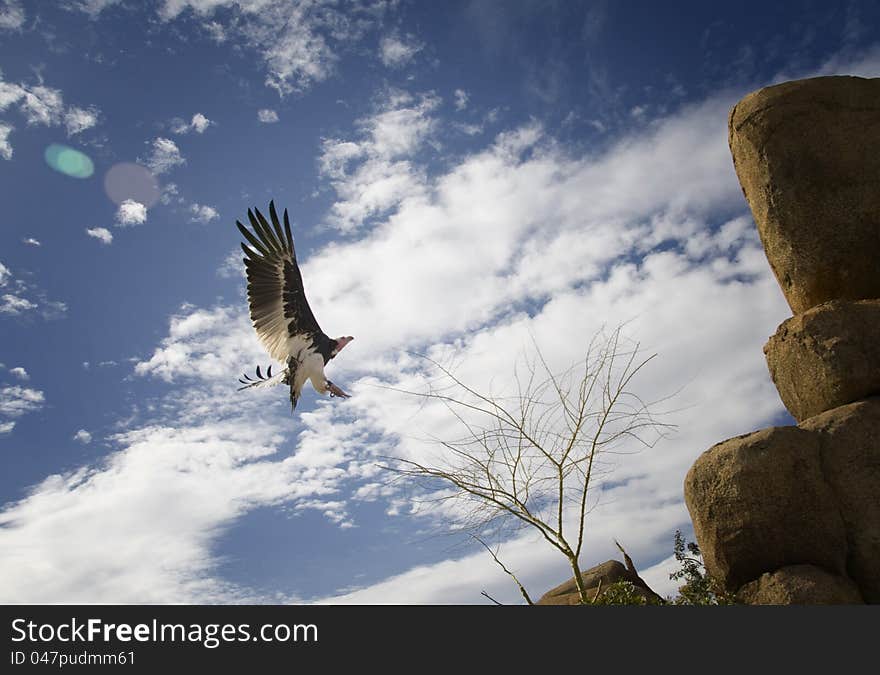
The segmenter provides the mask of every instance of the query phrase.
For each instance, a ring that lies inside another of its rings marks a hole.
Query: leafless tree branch
[[[533,339],[535,355],[514,367],[515,394],[503,396],[478,391],[434,359],[422,356],[440,375],[430,381],[426,392],[390,389],[445,406],[461,435],[433,439],[446,452],[436,466],[410,459],[389,459],[388,468],[407,480],[424,480],[431,498],[457,508],[457,522],[491,553],[494,560],[515,581],[527,603],[533,604],[522,584],[481,536],[499,519],[534,529],[569,561],[583,604],[591,601],[584,588],[579,562],[583,549],[586,518],[596,501],[590,499],[602,477],[613,469],[605,457],[650,448],[673,429],[656,410],[658,401],[646,401],[631,389],[636,378],[656,355],[645,355],[638,344],[627,343],[619,327],[608,335],[600,332],[589,342],[583,359],[557,372]]]

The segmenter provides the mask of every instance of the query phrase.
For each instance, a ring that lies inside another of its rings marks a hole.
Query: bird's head
[[[331,353],[331,358],[336,356],[346,345],[354,339],[352,336],[345,336],[334,339],[336,344],[334,348]]]

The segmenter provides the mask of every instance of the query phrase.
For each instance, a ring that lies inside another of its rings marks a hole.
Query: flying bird
[[[329,393],[331,397],[349,398],[348,394],[327,379],[323,369],[354,337],[348,336],[331,339],[321,329],[307,301],[296,256],[287,210],[283,214],[283,232],[273,201],[269,205],[270,224],[258,209],[248,210],[248,217],[253,233],[237,220],[236,224],[249,245],[241,243],[248,282],[247,291],[250,317],[258,337],[273,359],[285,364],[284,370],[273,376],[271,365],[264,376],[258,365],[255,380],[246,374],[238,380],[244,385],[240,389],[281,384],[289,385],[291,407],[295,409],[306,381],[310,380],[315,390],[322,395]]]

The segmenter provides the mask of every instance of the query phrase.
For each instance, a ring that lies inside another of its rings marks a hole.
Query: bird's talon
[[[349,398],[350,396],[333,383],[327,380],[327,386],[331,398],[335,397],[344,398]]]

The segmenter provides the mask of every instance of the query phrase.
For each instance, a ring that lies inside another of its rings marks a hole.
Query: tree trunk
[[[581,604],[591,604],[591,600],[588,598],[578,562],[575,557],[569,557],[569,562],[574,574],[574,578],[581,600]]]

